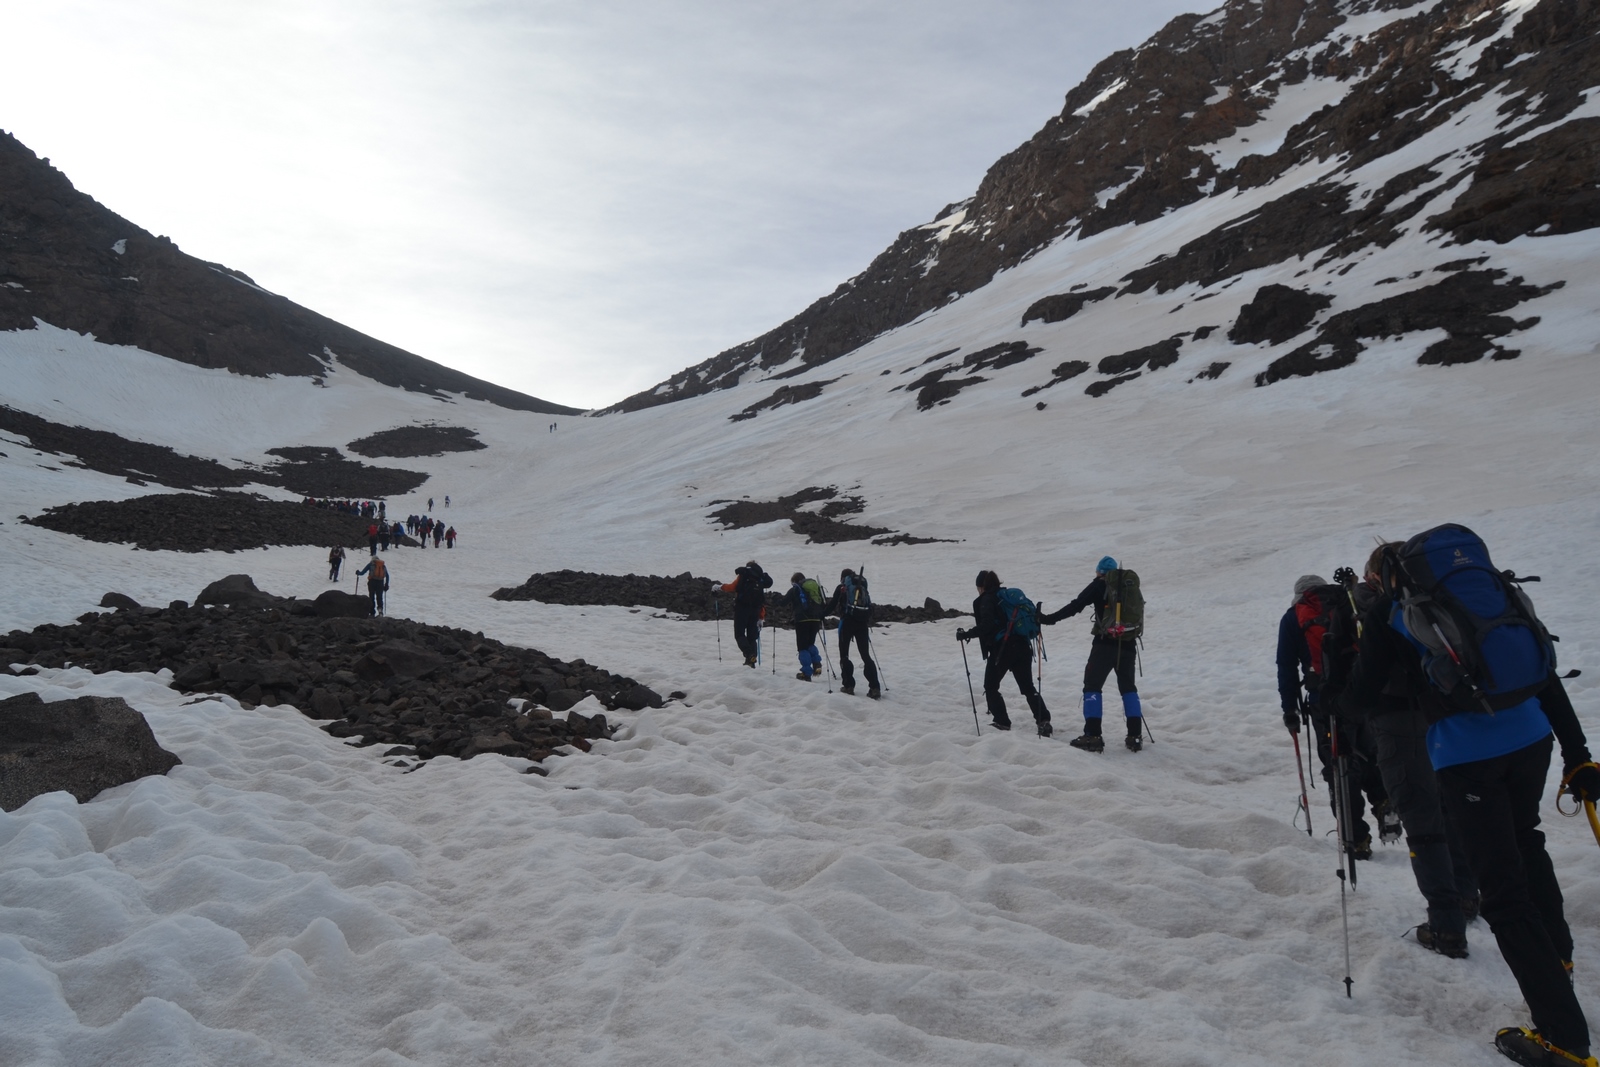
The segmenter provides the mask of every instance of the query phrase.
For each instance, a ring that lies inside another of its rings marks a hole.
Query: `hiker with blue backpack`
[[[1600,798],[1600,767],[1593,762],[1580,724],[1558,676],[1553,641],[1519,585],[1527,580],[1495,568],[1481,539],[1468,528],[1451,524],[1425,531],[1399,547],[1385,546],[1378,565],[1378,595],[1363,618],[1357,667],[1347,691],[1352,700],[1373,702],[1396,677],[1411,677],[1411,693],[1427,718],[1426,744],[1448,815],[1455,821],[1482,892],[1481,912],[1528,1005],[1533,1027],[1504,1027],[1495,1036],[1496,1049],[1520,1065],[1593,1064],[1588,1024],[1571,983],[1573,942],[1560,887],[1539,826],[1539,808],[1557,739],[1565,768],[1559,793],[1583,805]]]
[[[1032,679],[1033,642],[1040,636],[1036,607],[1019,589],[1004,587],[995,571],[981,570],[975,580],[979,593],[973,604],[974,627],[956,632],[959,641],[978,639],[981,654],[986,662],[983,684],[987,708],[994,728],[1007,732],[1012,727],[1005,702],[999,691],[1001,680],[1009,673],[1014,678],[1034,717],[1039,737],[1049,737],[1054,733],[1050,714]]]
[[[791,576],[791,587],[784,597],[792,609],[800,668],[797,679],[809,682],[822,668],[822,657],[816,645],[816,639],[827,611],[828,603],[816,580],[807,578],[800,571]]]
[[[1144,602],[1137,573],[1119,566],[1115,558],[1105,555],[1096,566],[1095,577],[1072,602],[1052,613],[1039,615],[1039,622],[1049,626],[1093,606],[1094,610],[1091,649],[1085,670],[1083,689],[1084,734],[1070,741],[1071,746],[1093,752],[1103,752],[1102,719],[1102,686],[1114,670],[1127,723],[1125,746],[1132,752],[1141,751],[1144,721],[1135,679],[1138,641],[1142,635]]]
[[[867,697],[878,699],[881,695],[878,669],[870,653],[871,601],[866,578],[847,568],[842,571],[829,608],[829,613],[838,617],[838,643],[840,655],[840,692],[849,695],[855,692],[854,667],[850,657],[850,647],[852,640],[857,644],[862,660],[862,669],[868,684]]]

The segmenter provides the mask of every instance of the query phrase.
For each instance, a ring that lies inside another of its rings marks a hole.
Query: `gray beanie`
[[[1293,585],[1296,603],[1307,592],[1318,587],[1329,584],[1323,577],[1313,574],[1300,576]]]

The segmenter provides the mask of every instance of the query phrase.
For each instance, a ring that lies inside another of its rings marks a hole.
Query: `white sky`
[[[186,252],[245,271],[266,287],[394,345],[550,400],[582,406],[605,405],[776,325],[862,268],[898,234],[973,191],[986,168],[1060,110],[1063,95],[1109,52],[1138,44],[1174,14],[1213,6],[1210,0],[1003,0],[882,3],[691,0],[680,3],[519,0],[0,0],[0,125],[61,168],[78,187],[151,232],[170,235]]]

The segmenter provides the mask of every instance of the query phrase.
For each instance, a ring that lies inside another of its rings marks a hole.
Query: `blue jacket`
[[[1311,670],[1311,653],[1292,605],[1285,613],[1280,621],[1277,648],[1277,667],[1278,689],[1283,712],[1293,711],[1298,708],[1302,690],[1302,677]]]

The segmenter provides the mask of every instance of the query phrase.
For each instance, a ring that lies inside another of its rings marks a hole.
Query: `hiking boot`
[[[1371,835],[1364,835],[1352,843],[1351,851],[1353,858],[1357,860],[1371,860],[1373,856]]]
[[[1098,753],[1104,752],[1104,740],[1101,735],[1086,733],[1069,741],[1070,746],[1091,752]]]
[[[1142,750],[1142,738],[1135,736],[1129,736],[1125,738],[1125,745],[1128,750],[1132,752],[1138,752]]]
[[[870,685],[866,695],[871,699],[879,699],[881,696],[881,689],[876,685]]]
[[[1046,738],[1053,736],[1053,724],[1048,720],[1036,720],[1037,731],[1039,737]]]
[[[1468,959],[1468,949],[1465,935],[1441,931],[1434,931],[1430,924],[1425,922],[1416,928],[1415,935],[1419,944],[1437,953],[1453,959]]]
[[[992,728],[1002,731],[1009,731],[1013,728],[1009,720],[992,719],[991,724]]]
[[[1514,1062],[1529,1067],[1596,1067],[1598,1061],[1592,1056],[1582,1056],[1557,1047],[1546,1040],[1538,1031],[1523,1027],[1508,1027],[1498,1031],[1495,1038],[1495,1048]]]
[[[798,680],[809,682],[812,680],[812,676],[804,672],[799,672],[796,676]]]
[[[1374,811],[1379,825],[1379,840],[1385,844],[1392,844],[1401,840],[1404,830],[1399,815],[1393,808],[1391,803],[1387,800],[1376,806]]]
[[[1468,922],[1474,921],[1479,917],[1481,905],[1481,892],[1474,894],[1470,897],[1462,897],[1461,902],[1461,908],[1464,918]]]
[[[744,665],[753,668],[757,665],[757,657],[747,655],[744,659]]]
[[[841,685],[839,688],[839,692],[846,695],[854,695],[855,689],[853,685]]]

